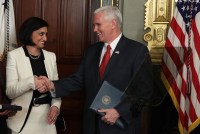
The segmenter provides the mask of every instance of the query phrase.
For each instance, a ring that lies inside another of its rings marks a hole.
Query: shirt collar
[[[122,37],[122,33],[113,41],[112,41],[110,45],[112,50],[115,50],[116,47],[121,37]],[[104,43],[106,44],[103,46],[107,47],[108,43]]]

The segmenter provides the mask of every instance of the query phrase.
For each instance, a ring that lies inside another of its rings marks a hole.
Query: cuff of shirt
[[[51,95],[54,99],[56,96],[56,94],[55,89],[51,89],[50,92]]]

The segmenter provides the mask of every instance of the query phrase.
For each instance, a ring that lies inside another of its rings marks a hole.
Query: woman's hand
[[[5,116],[6,115],[10,116],[14,116],[17,112],[18,111],[6,110],[1,112],[0,111],[0,116]]]
[[[56,122],[57,118],[58,114],[59,116],[59,111],[58,107],[54,106],[52,106],[49,111],[48,116],[48,123],[50,124],[54,124]]]

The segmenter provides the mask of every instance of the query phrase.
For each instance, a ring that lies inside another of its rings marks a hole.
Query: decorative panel
[[[64,63],[68,63],[66,64],[79,62],[84,50],[85,46],[86,33],[85,28],[85,22],[86,18],[85,13],[85,1],[69,1],[63,0],[61,10],[62,10],[61,15],[61,28],[62,26],[61,33],[61,41],[59,53],[59,61],[57,62]]]
[[[144,39],[147,43],[148,41],[148,48],[149,48],[152,61],[155,64],[160,64],[162,59],[163,49],[165,42],[169,24],[171,20],[173,14],[174,4],[174,0],[148,0],[145,4],[146,9],[145,10],[145,25],[144,30],[151,29],[144,35]]]
[[[47,50],[55,52],[56,54],[57,55],[60,48],[61,35],[60,37],[61,26],[60,23],[61,19],[60,14],[61,16],[61,0],[42,0],[41,5],[41,17],[47,21],[49,25],[48,32],[48,39],[47,43],[45,47]]]

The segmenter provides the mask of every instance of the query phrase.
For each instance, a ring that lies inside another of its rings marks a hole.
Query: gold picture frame
[[[119,0],[100,0],[100,7],[105,6],[115,6],[119,7]]]

